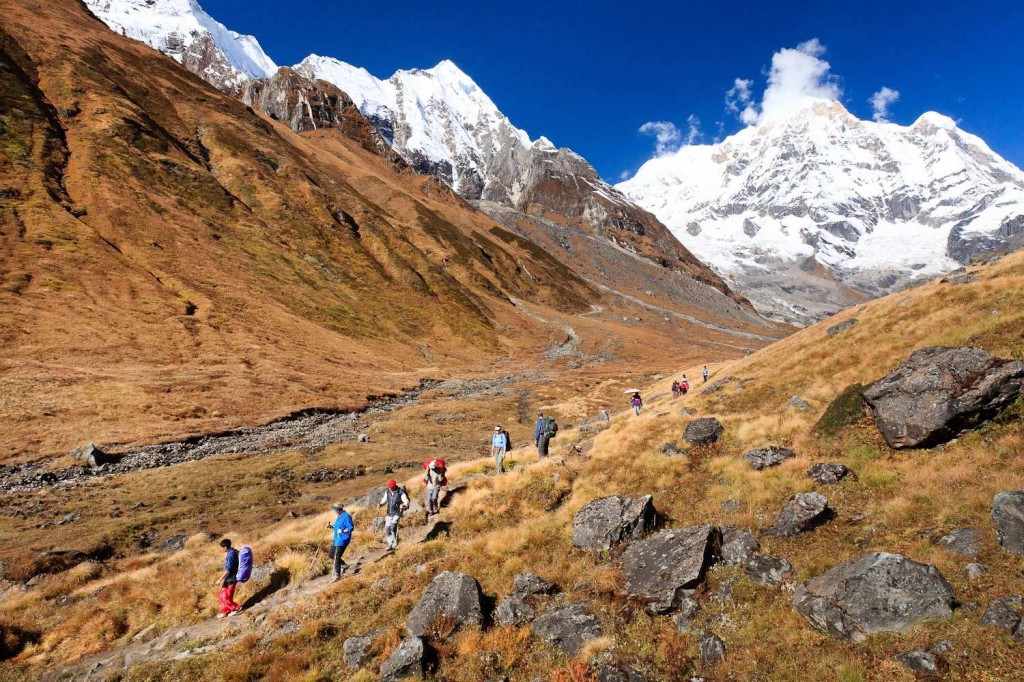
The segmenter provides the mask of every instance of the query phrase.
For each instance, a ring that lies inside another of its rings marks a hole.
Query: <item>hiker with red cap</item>
[[[439,495],[441,488],[447,484],[446,475],[446,464],[444,460],[431,458],[423,462],[423,466],[426,471],[423,481],[426,489],[426,507],[428,516],[439,513]]]
[[[411,503],[405,490],[392,479],[387,482],[387,488],[378,506],[385,506],[386,510],[385,523],[385,529],[386,543],[389,549],[394,550],[398,545],[398,527],[400,519]]]

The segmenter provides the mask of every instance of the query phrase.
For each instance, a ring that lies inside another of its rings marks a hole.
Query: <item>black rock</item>
[[[648,611],[652,613],[664,613],[679,607],[681,600],[685,597],[703,581],[706,569],[718,554],[722,536],[716,526],[702,525],[685,528],[664,530],[646,539],[633,544],[622,554],[622,569],[626,577],[625,589],[628,596],[646,601]]]
[[[1001,547],[1008,552],[1024,555],[1024,489],[1015,491],[998,493],[993,499],[991,514],[996,526],[997,540]]]
[[[786,560],[763,555],[753,555],[744,564],[744,574],[751,581],[764,586],[776,586],[782,583],[792,572],[792,565]]]
[[[979,621],[981,625],[993,625],[1001,628],[1018,641],[1024,641],[1024,596],[1016,595],[1008,597],[994,599],[986,610]]]
[[[699,647],[701,662],[704,667],[709,668],[716,666],[725,656],[727,652],[725,642],[716,635],[710,632],[705,631],[701,635]]]
[[[722,540],[720,555],[724,562],[734,565],[740,565],[744,563],[760,549],[760,545],[748,529],[735,526],[728,525],[721,527]]]
[[[438,617],[443,616],[448,619],[454,630],[464,625],[480,625],[482,621],[481,590],[477,580],[465,574],[445,571],[434,578],[407,619],[406,626],[410,634],[420,637],[426,636]]]
[[[847,467],[839,463],[830,462],[828,463],[820,463],[812,465],[807,471],[807,475],[821,485],[828,485],[837,483],[848,475],[850,471]]]
[[[777,466],[787,459],[792,458],[795,454],[793,449],[784,447],[770,446],[767,446],[744,452],[743,457],[752,468],[759,471],[769,467]]]
[[[423,641],[419,636],[411,636],[405,638],[380,668],[380,682],[393,682],[410,677],[423,678],[424,660],[425,651]]]
[[[943,443],[970,429],[975,428],[1015,401],[1024,387],[1024,362],[994,358],[981,348],[953,348],[932,347],[917,350],[893,372],[865,389],[862,395],[874,414],[876,425],[890,447],[897,449],[929,447]]]
[[[531,625],[531,631],[539,638],[570,656],[575,656],[584,643],[602,636],[602,631],[600,623],[590,610],[588,602],[577,602],[563,607],[552,609],[535,619]]]
[[[831,519],[833,515],[826,498],[820,493],[799,493],[780,512],[777,519],[772,527],[768,529],[767,534],[782,537],[795,536],[809,531]]]
[[[920,621],[950,618],[955,601],[954,591],[935,566],[915,562],[899,554],[874,553],[835,567],[797,588],[792,599],[793,606],[814,628],[845,641],[860,642],[872,634],[882,632],[902,632]]]
[[[978,541],[979,535],[977,530],[968,528],[954,530],[938,539],[936,544],[941,547],[952,553],[965,556],[973,556],[977,554],[978,548]]]
[[[717,441],[725,430],[722,425],[715,417],[702,417],[690,422],[686,427],[684,434],[684,439],[693,446],[704,446],[709,445]]]
[[[583,507],[574,517],[572,544],[576,547],[590,551],[598,551],[610,549],[614,545],[625,540],[638,538],[654,525],[655,511],[652,497],[648,495],[637,498],[623,496],[611,496],[594,500]]]
[[[858,322],[858,318],[850,318],[826,328],[826,332],[828,336],[834,336],[855,326]]]

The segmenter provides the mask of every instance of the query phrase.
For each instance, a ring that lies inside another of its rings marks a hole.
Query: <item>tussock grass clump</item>
[[[826,437],[835,437],[840,430],[855,423],[864,416],[865,406],[861,395],[865,387],[859,383],[854,383],[841,391],[830,403],[821,417],[815,425],[814,430],[819,434]]]

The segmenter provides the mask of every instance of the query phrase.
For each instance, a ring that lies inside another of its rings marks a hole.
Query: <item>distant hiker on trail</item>
[[[399,522],[404,512],[410,506],[410,501],[405,490],[392,479],[387,482],[387,488],[378,506],[386,506],[385,528],[386,543],[389,549],[395,550],[398,545],[398,528]]]
[[[674,399],[678,398],[681,394],[681,387],[678,381],[673,380],[672,384],[672,388],[673,398]]]
[[[708,369],[705,365],[702,371],[703,381],[706,385],[708,378],[709,374]]]
[[[442,487],[447,485],[446,472],[446,464],[444,460],[430,458],[422,464],[426,471],[423,481],[426,488],[426,507],[428,515],[439,514],[439,494]]]
[[[550,440],[557,434],[558,426],[553,416],[549,416],[544,419],[538,442],[538,451],[539,459],[548,457]]]
[[[687,375],[683,375],[682,379],[679,383],[680,389],[680,394],[684,395],[688,393],[690,387],[689,382],[686,376]]]
[[[635,392],[630,400],[630,404],[634,411],[637,416],[639,415],[641,410],[643,406],[643,402],[639,392]]]
[[[491,445],[492,455],[495,461],[496,469],[497,474],[503,474],[505,471],[503,464],[504,458],[510,441],[500,426],[495,426]]]
[[[348,568],[342,557],[350,542],[354,526],[352,517],[344,508],[343,503],[337,503],[331,506],[337,516],[333,523],[329,522],[326,527],[333,528],[333,539],[330,556],[333,560],[333,573],[332,580],[335,582],[339,580],[343,572]]]
[[[224,573],[215,581],[215,586],[219,588],[219,600],[221,611],[217,617],[222,618],[240,613],[242,607],[233,600],[236,587],[239,564],[239,552],[233,548],[230,539],[224,538],[219,544],[225,551]]]
[[[539,456],[545,456],[547,453],[541,454],[541,447],[540,440],[544,431],[545,421],[544,415],[542,411],[538,410],[537,415],[537,420],[535,430],[535,446],[537,447]]]

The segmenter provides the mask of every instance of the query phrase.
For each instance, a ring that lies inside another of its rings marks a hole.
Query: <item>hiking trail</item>
[[[265,589],[274,587],[274,573],[271,572],[269,584],[244,600],[243,605],[255,598],[257,602],[247,607],[237,616],[220,619],[212,617],[195,624],[169,629],[148,640],[136,641],[148,634],[149,628],[143,629],[127,643],[84,658],[73,665],[63,667],[48,673],[41,678],[44,682],[102,680],[118,675],[135,665],[144,662],[179,661],[229,647],[246,635],[262,633],[263,640],[268,641],[294,632],[299,624],[292,620],[273,630],[267,625],[267,616],[278,609],[294,606],[300,600],[312,598],[326,591],[333,584],[329,573],[295,585],[286,583],[260,599],[260,595]],[[400,547],[424,543],[433,539],[451,524],[439,515],[428,517],[425,524],[412,526],[409,522],[425,512],[418,495],[411,499],[400,533]],[[394,552],[384,547],[370,547],[350,560],[342,580],[361,571],[365,567],[381,562]],[[447,507],[453,495],[466,489],[470,481],[482,475],[477,474],[465,477],[443,489],[439,501],[441,508]]]

